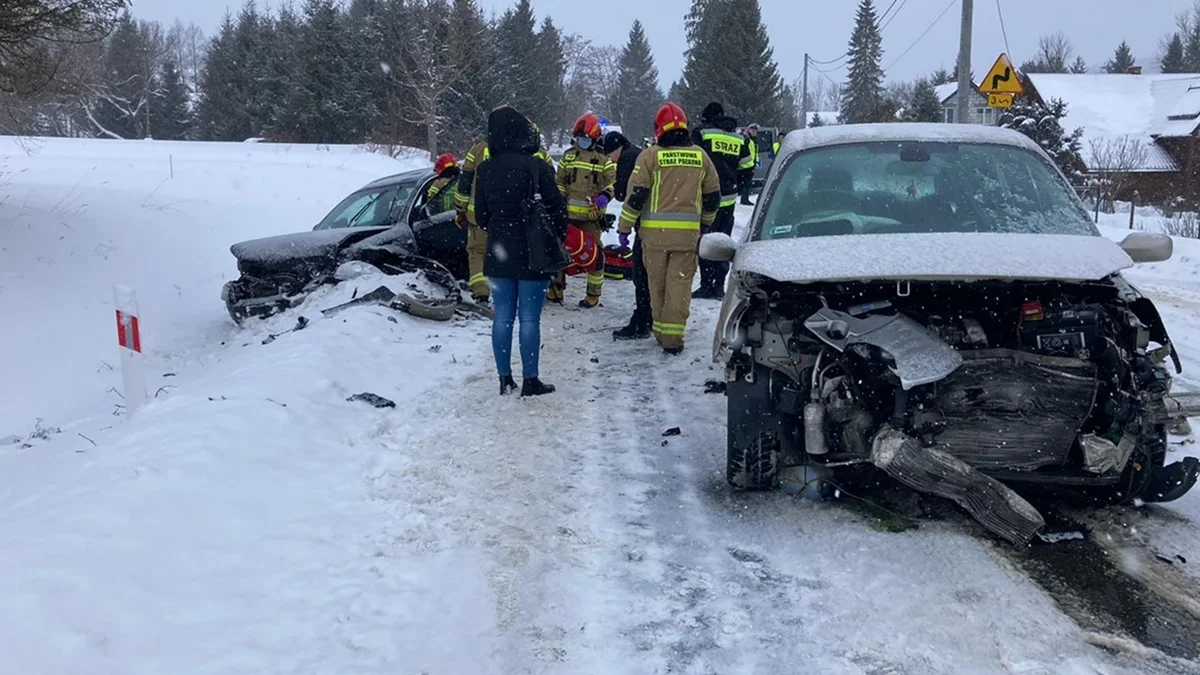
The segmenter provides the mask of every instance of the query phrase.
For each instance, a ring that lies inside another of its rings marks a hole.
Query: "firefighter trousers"
[[[487,252],[487,233],[475,225],[469,223],[467,231],[467,245],[469,276],[468,282],[473,296],[484,299],[490,298],[491,288],[489,280],[484,274],[484,264]]]
[[[604,257],[602,253],[598,258],[595,268],[586,273],[587,282],[586,295],[598,298],[602,295],[605,273]],[[596,222],[577,222],[573,221],[569,223],[595,238],[597,248],[603,248],[602,231]],[[561,272],[551,283],[548,298],[561,301],[566,285],[566,272]]]
[[[701,279],[700,289],[708,292],[712,295],[722,295],[725,289],[726,279],[730,266],[729,262],[718,262],[702,260],[699,263]],[[735,218],[734,214],[735,206],[719,208],[715,222],[707,232],[731,234],[733,229]]]
[[[692,286],[697,269],[697,253],[694,247],[680,250],[676,247],[662,247],[649,244],[643,244],[643,257],[647,275],[652,317],[652,331],[664,349],[678,349],[684,347],[684,336],[690,309]]]

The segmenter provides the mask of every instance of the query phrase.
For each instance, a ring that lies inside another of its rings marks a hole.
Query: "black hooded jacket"
[[[565,239],[567,224],[566,204],[557,187],[554,170],[547,162],[532,157],[538,148],[538,140],[530,122],[516,110],[507,107],[494,110],[488,117],[488,145],[491,157],[477,169],[475,202],[477,225],[488,233],[488,248],[483,271],[487,277],[527,280],[546,280],[551,276],[530,271],[528,263],[528,244],[524,205],[536,186],[542,197],[553,226],[561,237]]]
[[[702,116],[701,125],[692,131],[692,142],[702,147],[709,155],[717,169],[720,180],[722,195],[726,197],[738,194],[739,176],[743,160],[749,156],[749,149],[743,137],[737,133],[737,119],[724,115],[723,110],[714,114]],[[725,140],[712,138],[714,131],[719,136],[725,136]],[[707,108],[706,113],[712,112]],[[716,147],[719,142],[721,147]]]

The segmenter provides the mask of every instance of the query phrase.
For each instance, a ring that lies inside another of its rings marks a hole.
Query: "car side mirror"
[[[701,259],[713,262],[729,262],[734,258],[738,249],[738,245],[731,236],[723,233],[708,233],[701,238],[699,246],[699,255]]]
[[[1154,263],[1168,261],[1173,256],[1173,241],[1171,237],[1161,234],[1142,232],[1133,232],[1118,244],[1135,263]]]

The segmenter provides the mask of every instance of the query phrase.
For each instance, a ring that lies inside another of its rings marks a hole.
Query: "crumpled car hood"
[[[276,236],[252,240],[235,244],[230,248],[231,252],[240,262],[266,264],[293,259],[305,259],[326,256],[332,256],[347,244],[390,229],[391,228],[350,228],[310,231]]]
[[[734,270],[740,273],[753,273],[779,281],[800,283],[883,280],[1056,280],[1074,282],[1099,280],[1132,266],[1134,262],[1117,244],[1102,236],[994,233],[939,233],[935,234],[880,234],[825,236],[748,242],[740,248],[734,262]]]

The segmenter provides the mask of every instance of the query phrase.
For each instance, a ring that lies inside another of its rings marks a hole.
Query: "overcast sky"
[[[1018,64],[1032,54],[1040,35],[1063,30],[1092,69],[1099,69],[1123,39],[1129,42],[1140,65],[1155,66],[1161,38],[1173,27],[1175,15],[1193,5],[1191,0],[998,0],[1004,16],[1012,58]],[[548,13],[566,33],[577,33],[599,44],[624,44],[631,22],[637,17],[644,23],[666,88],[682,68],[686,46],[682,21],[691,0],[532,0],[539,21]],[[782,74],[789,82],[800,75],[805,51],[817,60],[830,61],[844,54],[859,0],[761,0],[763,14]],[[957,0],[934,26],[934,21],[953,0],[898,0],[902,9],[884,32],[884,65],[889,79],[912,79],[942,66],[952,68],[957,52],[961,9]],[[229,6],[235,13],[242,0],[133,0],[135,16],[170,23],[177,18],[198,24],[211,34]],[[980,77],[1006,46],[997,16],[997,0],[975,0],[973,70]],[[479,0],[483,11],[501,13],[516,0]],[[892,0],[875,0],[880,13],[890,5]],[[830,72],[834,80],[844,80],[845,70]],[[924,38],[917,38],[933,25]]]

